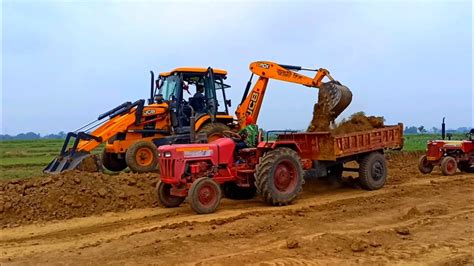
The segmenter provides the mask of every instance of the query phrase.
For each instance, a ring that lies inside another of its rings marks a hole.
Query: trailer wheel
[[[184,201],[185,197],[173,196],[170,192],[172,185],[164,183],[161,180],[157,182],[156,189],[157,194],[159,201],[159,203],[163,206],[168,208],[172,208],[177,207]]]
[[[152,143],[148,141],[143,141],[138,141],[130,146],[126,153],[125,159],[128,166],[133,172],[143,173],[144,172],[151,172],[157,170],[158,160],[158,154],[157,147]]]
[[[367,155],[360,161],[358,182],[361,187],[366,190],[375,190],[379,189],[383,187],[386,181],[387,173],[387,167],[385,158],[382,153],[374,152]]]
[[[212,179],[207,177],[205,178],[200,178],[194,181],[191,186],[188,193],[189,201],[192,209],[198,214],[202,214],[213,213],[219,206],[222,194],[220,186]]]
[[[225,197],[231,199],[235,199],[239,200],[248,199],[255,197],[256,192],[256,188],[254,187],[240,187],[235,184],[237,183],[231,182],[226,182],[223,186],[223,192]]]
[[[441,161],[441,165],[440,167],[443,174],[443,175],[448,176],[454,175],[456,172],[457,166],[458,168],[455,158],[454,158],[450,156],[445,156]]]
[[[108,170],[116,172],[116,171],[120,171],[124,170],[127,166],[125,159],[122,159],[118,158],[118,154],[114,153],[107,153],[104,148],[104,150],[101,157],[103,166]]]
[[[459,169],[464,172],[470,173],[474,173],[474,165],[469,165],[471,164],[467,161],[463,161],[465,162],[460,162],[458,165]]]
[[[418,161],[418,167],[419,171],[423,174],[428,174],[432,172],[434,166],[432,163],[427,160],[427,156],[425,155],[424,155],[420,157]]]
[[[222,132],[226,131],[230,131],[230,128],[224,124],[220,123],[207,123],[197,131],[198,134],[205,133],[209,142],[211,142],[220,138],[224,137],[224,136]]]
[[[298,153],[289,148],[278,148],[268,152],[261,158],[256,168],[255,179],[255,184],[258,193],[262,196],[264,201],[269,204],[281,206],[290,204],[302,190],[302,185],[304,184],[303,171]]]

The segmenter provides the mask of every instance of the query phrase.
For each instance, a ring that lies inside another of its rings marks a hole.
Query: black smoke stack
[[[445,127],[445,117],[443,117],[441,129],[441,135],[443,140],[444,140],[446,135],[445,132],[446,134]]]

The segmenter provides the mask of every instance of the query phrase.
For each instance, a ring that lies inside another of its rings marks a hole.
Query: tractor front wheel
[[[177,207],[184,201],[185,197],[183,197],[175,196],[171,195],[171,191],[172,185],[164,183],[161,180],[157,182],[156,189],[157,194],[159,201],[159,203],[163,206],[168,208],[172,208]]]
[[[432,172],[434,165],[430,162],[428,160],[426,155],[424,155],[420,157],[418,161],[418,167],[419,171],[423,174],[428,174]]]
[[[440,167],[443,174],[443,175],[448,176],[454,175],[456,172],[458,165],[457,167],[457,162],[455,158],[450,156],[445,156],[441,161],[441,165]]]
[[[366,190],[375,190],[379,189],[383,187],[386,181],[387,173],[387,167],[385,158],[383,154],[376,152],[372,152],[361,159],[359,167],[359,175],[358,182],[361,187]]]
[[[151,142],[142,140],[137,142],[130,146],[126,153],[125,159],[128,166],[133,172],[143,173],[146,172],[151,172],[157,170],[158,160],[158,154],[157,147]]]
[[[268,152],[261,158],[256,168],[255,179],[255,186],[257,187],[257,191],[262,197],[265,202],[269,204],[278,206],[290,204],[298,195],[302,190],[302,185],[304,184],[303,171],[298,153],[291,149],[282,147]]]
[[[191,207],[196,213],[200,214],[204,214],[213,213],[219,207],[221,199],[222,193],[220,186],[211,178],[204,177],[198,179],[193,182],[189,190],[188,195],[188,200],[190,203]]]

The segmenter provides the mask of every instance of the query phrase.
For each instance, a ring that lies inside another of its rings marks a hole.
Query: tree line
[[[62,131],[56,134],[50,134],[43,136],[37,133],[32,132],[22,133],[13,136],[8,134],[2,135],[0,133],[0,140],[26,140],[45,139],[65,139],[66,135],[66,133]]]
[[[441,133],[441,129],[436,127],[433,127],[429,129],[427,129],[422,125],[417,127],[415,126],[409,126],[411,127],[406,126],[404,130],[404,134],[428,134],[426,133],[435,134],[439,134]],[[460,127],[456,129],[448,129],[447,128],[446,133],[465,133],[469,132],[471,128],[465,127]]]

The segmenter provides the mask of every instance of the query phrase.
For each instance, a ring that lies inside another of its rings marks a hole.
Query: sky
[[[230,1],[21,1],[3,0],[2,5],[2,43],[1,134],[15,134],[31,131],[46,134],[74,130],[121,103],[149,97],[149,71],[164,72],[182,66],[196,66],[226,69],[229,73],[226,82],[233,87],[226,93],[233,101],[232,112],[240,100],[250,73],[248,66],[253,61],[265,60],[313,68],[323,67],[329,70],[332,76],[351,89],[353,96],[352,104],[341,115],[341,119],[361,110],[370,115],[384,116],[387,124],[403,123],[410,126],[440,127],[442,117],[446,117],[447,128],[473,127],[472,16],[473,8],[470,1]],[[258,123],[263,129],[305,129],[311,118],[313,105],[317,98],[317,89],[294,84],[270,80]],[[310,76],[315,74],[301,72]]]

